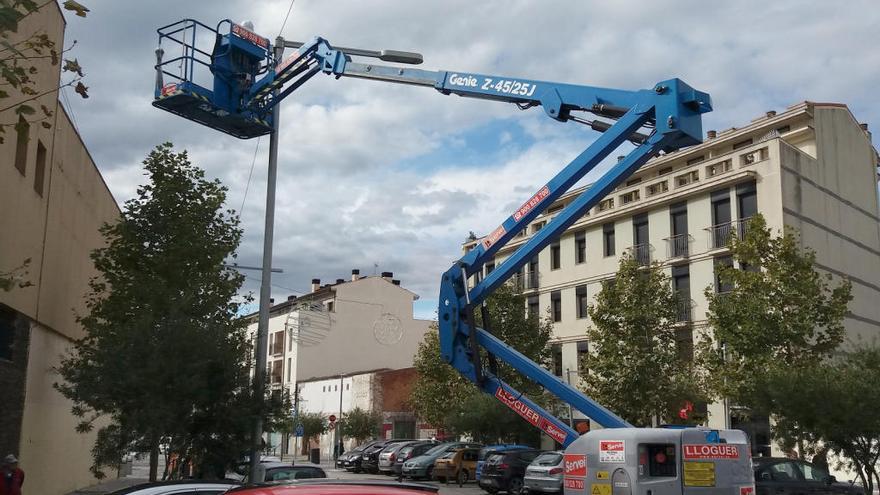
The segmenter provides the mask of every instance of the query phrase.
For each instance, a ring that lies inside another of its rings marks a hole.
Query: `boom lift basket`
[[[170,112],[239,138],[246,139],[270,133],[273,129],[271,112],[263,115],[244,107],[244,96],[258,76],[274,65],[271,46],[267,40],[244,27],[227,20],[221,21],[216,29],[191,19],[185,19],[158,29],[159,45],[157,49],[156,84],[153,106]],[[178,56],[163,60],[165,42],[170,54],[180,52]],[[198,84],[196,80],[214,84],[210,89]]]

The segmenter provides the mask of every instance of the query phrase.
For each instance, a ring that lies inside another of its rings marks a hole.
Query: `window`
[[[561,260],[560,245],[558,242],[551,245],[550,250],[550,258],[551,270],[559,269],[561,265]]]
[[[37,194],[41,196],[43,195],[44,180],[45,174],[46,156],[47,152],[41,141],[38,140],[37,148],[34,183],[34,189]]]
[[[16,312],[3,306],[0,306],[0,359],[12,361],[14,357],[14,348],[16,328]]]
[[[643,214],[633,217],[633,255],[640,264],[645,265],[650,263],[649,227],[647,214]]]
[[[495,268],[495,263],[493,262],[487,262],[485,266],[485,271],[486,275],[487,275],[492,272]]]
[[[527,301],[528,315],[529,318],[537,318],[539,315],[539,299],[537,295],[533,296],[529,296]]]
[[[719,191],[713,192],[711,196],[712,220],[712,248],[721,248],[726,246],[731,233],[731,213],[729,191],[725,189]]]
[[[613,222],[603,224],[603,252],[606,257],[615,255],[615,226]]]
[[[345,390],[347,391],[350,390],[350,385],[348,382],[345,386]]]
[[[791,130],[790,126],[786,125],[776,129],[776,130],[779,134],[783,134],[788,132]]]
[[[728,172],[732,170],[732,161],[728,159],[721,162],[710,165],[706,167],[706,177],[712,177]]]
[[[614,207],[614,199],[612,198],[608,198],[601,201],[600,202],[598,206],[598,211],[600,212],[605,211]]]
[[[668,191],[668,181],[664,180],[664,181],[649,185],[646,188],[646,195],[651,196],[662,193]]]
[[[528,268],[528,277],[526,281],[525,289],[533,289],[538,288],[539,270],[539,260],[537,254],[529,261]]]
[[[539,222],[532,225],[532,232],[533,234],[538,232],[545,226],[546,222]]]
[[[753,140],[750,138],[745,140],[738,142],[733,145],[733,149],[735,150],[743,148],[749,146],[753,144]]]
[[[825,471],[811,464],[806,463],[802,462],[797,463],[801,470],[806,481],[819,482],[825,482],[829,478],[829,474]]]
[[[561,311],[561,291],[552,291],[551,294],[551,308],[552,318],[554,322],[560,322],[562,318]]]
[[[677,475],[676,470],[677,462],[675,445],[671,444],[643,444],[639,446],[639,454],[640,464],[644,463],[643,459],[647,460],[648,466],[648,475],[652,477],[674,477]]]
[[[575,260],[576,264],[584,263],[586,260],[586,232],[582,230],[576,233],[574,238],[575,242]]]
[[[589,357],[589,347],[587,341],[577,341],[576,346],[577,350],[578,368],[580,372],[586,371]]]
[[[322,392],[326,392],[326,386],[322,386]]]
[[[23,116],[20,116],[18,123],[15,127],[16,131],[16,137],[15,166],[22,175],[25,175],[26,171],[27,155],[27,150],[29,139],[29,125]]]
[[[561,344],[552,344],[552,357],[553,369],[554,375],[562,377],[562,348]]]
[[[732,283],[726,280],[721,277],[721,272],[724,268],[733,266],[733,260],[732,256],[717,257],[713,260],[715,287],[716,293],[725,293],[731,291],[733,288]]]
[[[670,173],[673,171],[673,167],[667,167],[658,170],[658,176],[662,176]]]
[[[640,199],[639,190],[635,190],[628,193],[624,194],[620,196],[621,204],[625,205],[639,200]]]
[[[588,314],[587,284],[577,286],[575,290],[576,299],[576,303],[577,319],[587,318]]]
[[[333,301],[329,301],[327,304],[327,311],[330,312],[335,312],[335,302]]]
[[[697,170],[694,170],[681,175],[675,177],[675,181],[676,187],[680,187],[685,186],[698,181],[699,179],[699,174]]]
[[[760,479],[763,481],[798,481],[799,479],[797,465],[791,461],[790,461],[773,464],[759,474]]]
[[[749,182],[737,186],[737,192],[738,214],[740,220],[746,220],[757,214],[757,207],[756,184],[753,180]]]
[[[670,253],[671,257],[678,257],[687,256],[689,251],[688,215],[686,202],[681,202],[670,206],[670,216],[672,236],[670,240]]]
[[[333,392],[338,391],[338,385],[334,385],[333,390],[335,391]]]
[[[691,321],[691,306],[689,268],[688,264],[681,266],[672,266],[672,277],[673,289],[677,296],[678,300],[677,317],[676,321],[681,322]]]

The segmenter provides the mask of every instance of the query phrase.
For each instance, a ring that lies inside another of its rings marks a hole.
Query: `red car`
[[[413,483],[402,483],[382,481],[340,480],[326,480],[305,480],[282,485],[259,485],[236,488],[226,493],[237,495],[434,495],[439,491],[439,487]]]

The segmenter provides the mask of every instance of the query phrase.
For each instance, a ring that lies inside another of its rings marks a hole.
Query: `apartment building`
[[[290,296],[286,301],[273,305],[270,310],[267,367],[267,379],[272,390],[294,396],[298,389],[305,411],[339,415],[340,379],[347,388],[343,393],[345,413],[350,407],[370,405],[375,410],[387,413],[400,412],[383,409],[381,385],[378,392],[366,386],[364,381],[375,384],[398,382],[380,377],[397,370],[411,369],[416,352],[432,322],[413,318],[413,302],[419,297],[399,284],[391,272],[384,272],[379,276],[362,276],[356,268],[349,279],[337,279],[332,283],[322,285],[320,279],[312,279],[311,292],[301,296]],[[283,454],[291,451],[294,441],[275,432],[269,435],[269,444],[279,446]],[[353,385],[358,390],[367,390],[368,399],[345,398]],[[258,313],[246,316],[250,322],[248,330],[253,339],[256,335]],[[395,416],[386,415],[393,428]],[[400,421],[415,419],[399,416]],[[318,386],[324,386],[319,394]]]
[[[30,259],[27,269],[16,272],[20,280],[8,291],[0,290],[0,391],[0,453],[16,455],[27,474],[26,493],[60,495],[96,482],[89,470],[95,433],[82,434],[74,431],[79,419],[71,414],[71,403],[52,387],[58,376],[52,370],[60,364],[61,356],[70,350],[73,340],[83,337],[83,330],[74,317],[85,312],[84,297],[88,289],[88,280],[97,273],[88,255],[104,242],[98,227],[118,218],[120,211],[70,118],[58,100],[60,67],[45,59],[35,61],[39,71],[31,76],[38,97],[31,105],[48,109],[52,115],[42,120],[39,115],[19,116],[12,109],[0,113],[0,123],[22,122],[17,128],[7,127],[0,148],[0,273],[7,273]],[[63,45],[65,22],[57,2],[45,2],[39,11],[24,18],[10,40],[14,44],[30,34],[45,32],[60,50]],[[4,106],[17,102],[15,92],[9,91],[13,96],[2,100]]]
[[[803,102],[792,106],[782,113],[769,112],[744,126],[720,132],[708,131],[705,143],[652,159],[526,265],[516,280],[527,297],[529,311],[539,311],[553,320],[554,374],[576,384],[579,356],[590,351],[584,332],[590,322],[587,307],[594,301],[603,280],[613,277],[622,253],[629,251],[642,263],[661,262],[685,302],[679,309],[682,342],[692,341],[693,330],[706,325],[706,289],[723,291],[715,275],[717,265],[732,262],[726,245],[731,234],[741,232],[748,218],[760,212],[775,232],[790,226],[799,232],[801,245],[815,250],[818,270],[852,280],[854,297],[845,321],[849,339],[870,339],[880,336],[880,211],[878,207],[878,157],[866,125],[860,125],[845,104]],[[550,221],[582,189],[570,192],[552,204],[496,256],[496,261],[483,267],[486,274]],[[710,405],[710,426],[724,426],[722,405]],[[467,251],[480,240],[469,240],[463,247]]]

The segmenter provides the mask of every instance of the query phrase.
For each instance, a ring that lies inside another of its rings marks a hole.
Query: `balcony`
[[[512,278],[515,288],[519,291],[533,290],[539,287],[540,271],[530,271],[528,272],[515,274]]]
[[[709,249],[717,249],[727,247],[732,237],[736,236],[741,239],[748,232],[748,224],[751,217],[743,219],[732,221],[714,225],[706,229],[710,234],[709,244]]]
[[[647,243],[632,245],[632,254],[634,259],[642,266],[646,266],[650,265],[651,261],[651,251],[653,251],[653,245]]]
[[[688,297],[686,297],[679,300],[677,304],[676,322],[681,323],[693,322],[693,309],[695,305],[694,301]]]
[[[694,241],[693,236],[686,234],[681,234],[663,239],[667,241],[667,258],[682,258],[690,256],[690,244]]]

